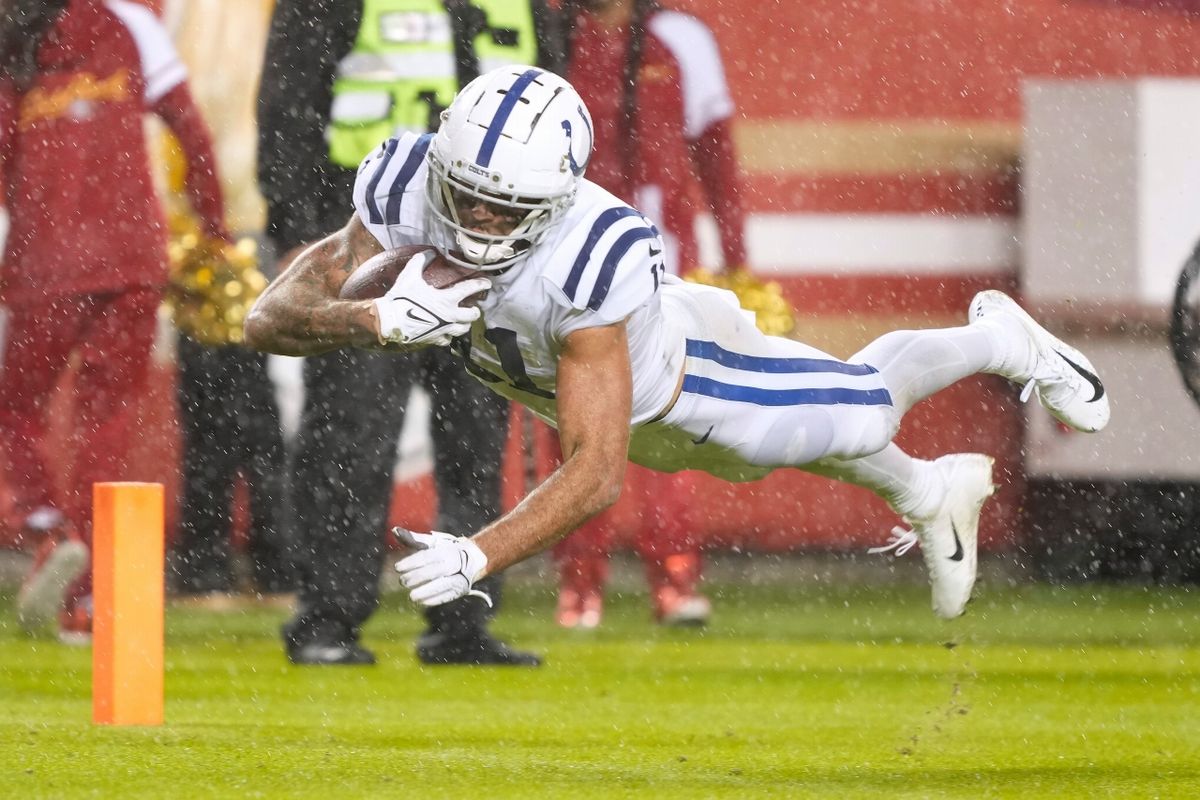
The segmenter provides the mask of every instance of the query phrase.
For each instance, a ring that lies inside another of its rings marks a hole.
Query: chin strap
[[[489,608],[494,608],[494,604],[490,595],[483,591],[476,589],[472,589],[466,593],[466,596],[474,596],[483,600]]]
[[[516,249],[509,242],[482,242],[461,231],[457,231],[455,235],[456,241],[466,258],[479,264],[483,265],[500,262],[513,258],[517,253]]]

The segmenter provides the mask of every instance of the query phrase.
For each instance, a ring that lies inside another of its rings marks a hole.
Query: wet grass
[[[946,624],[928,614],[925,591],[915,588],[714,587],[718,615],[707,632],[662,630],[649,625],[643,595],[614,598],[602,629],[587,634],[558,630],[550,623],[552,595],[530,588],[513,592],[497,632],[546,655],[547,666],[535,671],[420,667],[411,655],[419,618],[400,597],[389,597],[365,635],[382,660],[377,668],[293,668],[282,657],[276,633],[283,612],[258,610],[228,615],[172,608],[168,615],[166,725],[155,729],[101,729],[90,724],[90,653],[18,635],[8,599],[0,601],[0,797],[472,797],[890,797],[1200,797],[1200,592],[1088,585],[1069,588],[987,587],[967,618]]]

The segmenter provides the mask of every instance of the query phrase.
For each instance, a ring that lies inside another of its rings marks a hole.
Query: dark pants
[[[179,373],[178,395],[184,438],[183,466],[184,480],[179,537],[174,557],[175,589],[185,593],[229,591],[236,581],[231,566],[230,539],[231,510],[237,475],[243,474],[249,489],[250,528],[248,545],[255,589],[262,592],[284,592],[296,588],[290,550],[282,517],[286,487],[286,458],[273,386],[266,372],[266,355],[237,346],[206,346],[180,335],[178,339]]]
[[[457,534],[472,534],[499,513],[500,463],[507,427],[507,405],[467,375],[460,360],[443,348],[434,347],[404,357],[361,350],[345,350],[305,360],[306,396],[293,472],[297,534],[297,563],[302,577],[300,603],[296,615],[283,629],[287,644],[357,642],[361,626],[377,608],[386,519],[392,492],[398,438],[410,389],[416,383],[428,388],[433,406],[432,434],[439,501],[438,529]],[[490,616],[482,600],[470,597],[428,611],[429,630],[467,638],[479,635]],[[481,588],[497,599],[498,581],[488,579]]]

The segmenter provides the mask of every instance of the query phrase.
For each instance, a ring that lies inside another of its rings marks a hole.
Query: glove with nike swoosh
[[[449,602],[470,594],[482,594],[472,590],[474,583],[481,576],[488,563],[486,555],[468,538],[437,531],[426,533],[415,533],[402,528],[395,528],[394,532],[400,543],[417,551],[397,562],[395,567],[405,588],[409,590],[411,599],[422,606],[434,606]]]
[[[380,344],[394,343],[407,345],[428,344],[446,346],[452,339],[467,333],[471,325],[482,314],[478,308],[459,306],[465,298],[490,289],[492,283],[486,278],[471,278],[444,288],[437,288],[424,281],[423,271],[431,257],[431,251],[424,251],[411,258],[400,271],[393,286],[381,297],[373,301],[379,328]]]

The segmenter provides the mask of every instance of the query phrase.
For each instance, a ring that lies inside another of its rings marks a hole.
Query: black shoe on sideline
[[[311,642],[306,644],[287,648],[290,661],[297,665],[373,665],[377,662],[373,652],[355,643],[346,644],[338,643]]]
[[[512,649],[507,644],[488,635],[467,639],[451,639],[442,634],[424,634],[417,642],[417,657],[422,663],[433,665],[483,665],[538,667],[542,662],[540,657],[532,653]]]

